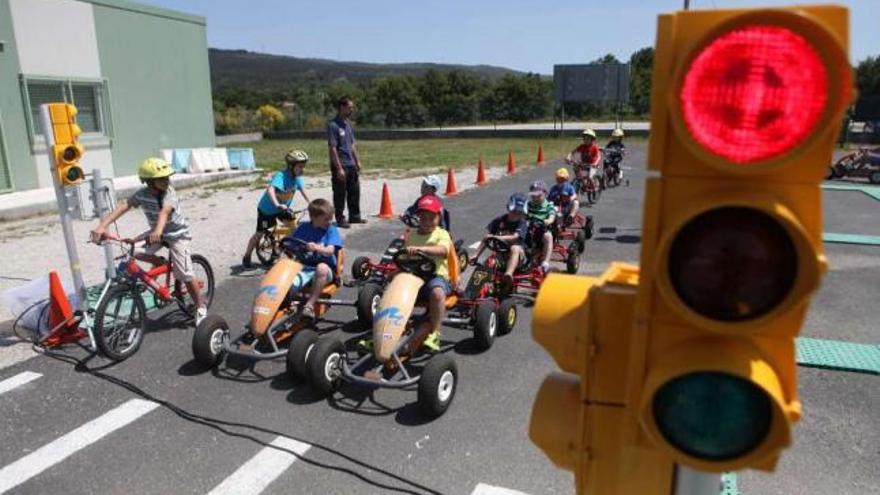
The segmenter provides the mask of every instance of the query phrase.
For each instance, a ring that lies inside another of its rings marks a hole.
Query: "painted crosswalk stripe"
[[[310,445],[286,437],[280,436],[272,441],[270,445],[261,450],[211,491],[208,495],[219,495],[234,494],[238,495],[259,494],[289,467],[293,464],[295,460],[309,450]]]
[[[471,495],[528,495],[523,492],[518,491],[501,487],[499,487],[481,483],[479,483],[474,490]]]
[[[468,246],[469,249],[474,250],[478,249],[480,247],[481,241],[478,241]]]
[[[0,493],[3,493],[25,482],[80,450],[94,443],[111,433],[133,422],[158,407],[158,403],[133,398],[114,409],[47,444],[26,456],[0,469]]]
[[[41,377],[43,374],[27,371],[25,371],[0,382],[0,395],[10,391],[18,387],[28,383]]]

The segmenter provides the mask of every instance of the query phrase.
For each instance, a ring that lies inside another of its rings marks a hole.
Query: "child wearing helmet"
[[[624,136],[624,131],[620,128],[615,128],[611,134],[612,139],[608,143],[605,148],[608,149],[616,149],[622,152],[625,151],[625,146],[622,140]]]
[[[530,240],[532,245],[538,242],[542,244],[542,260],[541,267],[545,272],[549,270],[550,263],[553,247],[553,239],[551,228],[556,220],[556,211],[554,205],[546,199],[547,191],[546,183],[542,180],[538,180],[531,184],[529,191],[530,200],[527,204],[527,218],[530,224],[535,230]]]
[[[556,172],[555,178],[556,182],[550,189],[548,195],[548,200],[558,207],[562,215],[569,224],[573,221],[579,208],[579,203],[575,189],[569,181],[570,175],[566,168],[559,168]]]
[[[486,240],[490,238],[496,238],[509,243],[510,249],[506,263],[502,291],[508,295],[513,289],[515,271],[524,269],[528,261],[525,254],[524,244],[528,233],[528,225],[525,219],[525,215],[527,211],[527,198],[521,193],[514,193],[507,201],[507,212],[493,219],[486,227],[488,234],[484,237],[476,254],[472,260],[472,264],[476,264],[485,247]]]
[[[196,326],[208,313],[201,297],[199,285],[196,281],[190,248],[191,235],[176,192],[170,183],[170,178],[175,172],[165,160],[158,158],[148,158],[141,163],[138,170],[138,176],[145,186],[137,191],[126,201],[120,204],[110,213],[99,221],[98,225],[90,232],[92,242],[100,242],[108,226],[132,208],[142,208],[151,229],[130,241],[135,242],[146,240],[147,244],[145,251],[136,255],[137,259],[153,264],[160,264],[163,260],[155,254],[164,246],[168,247],[172,269],[176,279],[184,281],[196,307]]]
[[[429,195],[437,198],[443,204],[441,199],[438,194],[441,184],[440,179],[435,175],[424,176],[421,182],[420,189],[420,196],[412,205],[405,210],[404,216],[416,216],[418,211],[418,204],[422,197]],[[448,210],[444,207],[441,214],[439,227],[450,232],[450,216]]]
[[[288,221],[293,219],[290,206],[298,189],[307,203],[310,201],[304,190],[304,182],[302,178],[303,170],[309,159],[305,150],[293,149],[286,153],[284,158],[286,166],[285,170],[276,172],[272,177],[258,204],[256,230],[249,240],[242,261],[242,266],[249,270],[252,266],[252,254],[258,243],[262,233],[273,228],[279,219]]]
[[[596,180],[600,174],[600,151],[596,141],[597,137],[595,132],[591,128],[587,128],[581,134],[583,142],[564,158],[566,163],[573,166],[577,179],[588,178],[591,180]]]

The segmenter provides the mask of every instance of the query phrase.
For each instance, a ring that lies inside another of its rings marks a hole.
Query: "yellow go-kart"
[[[208,315],[197,328],[192,338],[192,352],[196,361],[207,368],[217,366],[228,354],[256,360],[266,360],[287,356],[287,373],[296,378],[306,378],[306,356],[319,337],[317,332],[310,328],[311,322],[300,317],[300,308],[307,298],[309,285],[292,294],[289,289],[304,266],[301,260],[313,254],[306,251],[303,242],[296,239],[286,238],[282,244],[284,254],[263,277],[253,303],[249,322],[241,334],[232,339],[229,324],[219,315]],[[354,306],[355,302],[333,299],[340,285],[344,260],[344,251],[340,250],[337,255],[337,267],[334,279],[324,289],[314,309],[317,320],[333,305]],[[254,343],[242,342],[245,337],[259,336]]]
[[[441,416],[449,407],[454,397],[458,378],[455,361],[446,353],[428,354],[417,353],[425,336],[418,337],[416,330],[427,316],[427,310],[423,315],[411,316],[415,307],[425,305],[416,299],[425,279],[435,272],[436,264],[430,257],[424,255],[398,256],[395,261],[400,271],[392,279],[377,302],[373,311],[372,328],[373,349],[371,353],[350,356],[339,338],[325,338],[318,340],[309,354],[307,364],[310,383],[318,394],[327,395],[337,389],[343,381],[373,387],[401,389],[416,386],[418,390],[418,404],[425,415],[432,418]],[[458,284],[459,268],[454,248],[447,255],[451,285],[455,288]],[[446,298],[446,310],[456,307],[459,297],[454,293]],[[495,312],[489,312],[490,319],[494,320]]]

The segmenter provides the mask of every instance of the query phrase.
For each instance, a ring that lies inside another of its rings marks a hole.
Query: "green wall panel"
[[[0,54],[0,129],[2,141],[0,145],[0,152],[7,161],[7,168],[10,174],[11,185],[16,191],[38,187],[35,160],[31,154],[19,81],[20,66],[17,53],[9,3],[9,0],[0,0],[0,39],[4,44],[3,50]],[[8,192],[10,184],[2,177],[4,172],[0,171],[0,192]]]

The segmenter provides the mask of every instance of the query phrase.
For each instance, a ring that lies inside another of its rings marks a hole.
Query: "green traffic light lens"
[[[797,251],[789,234],[781,224],[762,211],[745,207],[722,207],[705,212],[688,221],[677,234],[670,247],[668,261],[668,275],[675,292],[688,307],[704,317],[724,321],[743,321],[756,318],[770,312],[784,300],[793,288],[797,274]]]
[[[721,372],[698,372],[679,376],[660,387],[654,395],[652,404],[654,418],[660,432],[669,443],[690,456],[711,461],[721,461],[730,460],[748,454],[761,444],[770,431],[772,412],[770,399],[764,391],[747,380]]]
[[[84,178],[84,174],[83,170],[79,167],[75,166],[70,166],[66,171],[66,177],[68,181],[72,182],[81,180]]]

